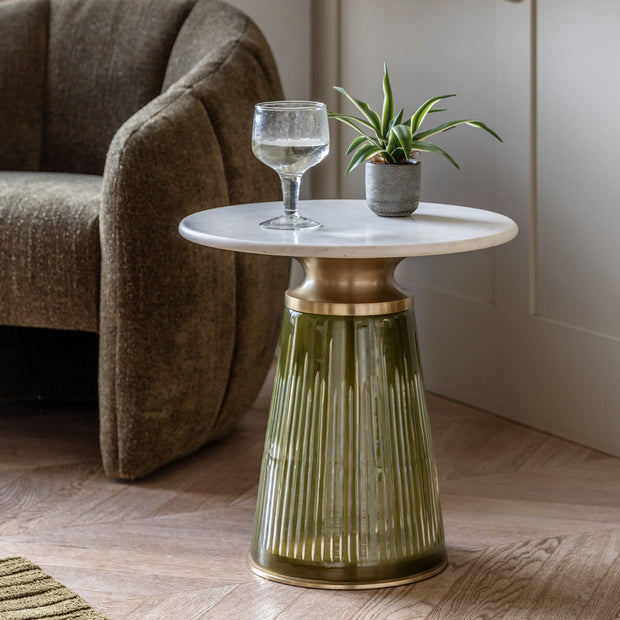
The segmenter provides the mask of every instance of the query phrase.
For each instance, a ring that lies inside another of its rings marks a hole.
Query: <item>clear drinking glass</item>
[[[327,111],[324,103],[305,101],[277,101],[260,103],[255,106],[252,139],[253,154],[261,161],[272,168],[279,174],[282,184],[284,214],[261,223],[260,227],[266,229],[293,230],[319,228],[321,224],[313,220],[300,216],[297,207],[301,178],[305,171],[320,162],[329,153],[329,135]]]

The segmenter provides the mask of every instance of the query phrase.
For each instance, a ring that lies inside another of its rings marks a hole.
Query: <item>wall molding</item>
[[[337,109],[337,93],[332,87],[341,83],[341,35],[342,9],[341,0],[312,0],[311,5],[311,97],[315,100],[325,102],[329,110]],[[343,171],[340,157],[331,157],[329,164],[315,167],[312,171],[312,193],[314,198],[340,198],[342,194],[341,182]],[[330,152],[340,153],[341,135],[340,123],[330,122]]]
[[[530,232],[529,265],[529,312],[531,316],[536,316],[538,312],[538,162],[537,158],[538,152],[537,136],[538,132],[537,114],[538,110],[537,83],[537,68],[538,62],[537,39],[537,0],[530,0]]]

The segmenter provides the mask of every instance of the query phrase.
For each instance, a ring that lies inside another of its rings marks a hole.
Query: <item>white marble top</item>
[[[282,213],[282,202],[275,202],[247,204],[211,209],[190,215],[180,223],[179,229],[182,236],[194,242],[212,247],[250,253],[304,257],[348,258],[403,257],[454,253],[482,249],[502,244],[516,237],[518,226],[508,217],[493,212],[461,206],[426,203],[421,203],[413,215],[403,218],[380,217],[371,212],[364,200],[313,200],[299,202],[299,213],[323,223],[322,229],[295,231],[262,230],[258,223]]]

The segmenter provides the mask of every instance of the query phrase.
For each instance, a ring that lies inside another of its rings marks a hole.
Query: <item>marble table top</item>
[[[445,254],[477,250],[502,244],[514,238],[518,231],[517,224],[507,217],[493,212],[467,207],[422,202],[411,216],[403,218],[380,217],[371,212],[364,200],[331,200],[299,201],[299,213],[321,222],[322,228],[313,230],[291,231],[262,230],[258,223],[282,213],[282,202],[253,203],[217,208],[198,212],[184,218],[179,227],[181,235],[191,241],[207,246],[241,252],[298,257],[353,258],[385,258]]]

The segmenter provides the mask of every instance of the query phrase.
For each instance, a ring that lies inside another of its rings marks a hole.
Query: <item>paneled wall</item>
[[[518,0],[381,0],[309,0],[294,3],[283,0],[233,0],[253,15],[272,43],[289,97],[325,100],[331,109],[352,109],[331,89],[336,83],[374,105],[380,105],[383,61],[387,61],[398,102],[410,112],[429,96],[456,92],[458,96],[447,101],[448,112],[429,118],[429,122],[474,117],[486,122],[505,139],[501,145],[482,131],[463,126],[436,140],[462,165],[460,173],[438,155],[423,154],[422,200],[461,204],[497,211],[512,217],[521,228],[518,238],[505,246],[476,253],[406,260],[397,272],[401,283],[414,291],[426,382],[432,391],[620,456],[620,242],[620,178],[618,167],[620,88],[616,75],[620,54],[620,4],[615,0]],[[313,196],[363,197],[363,171],[359,170],[344,178],[346,144],[351,134],[332,123],[332,153],[314,172]]]
[[[610,337],[620,338],[620,182],[618,145],[620,141],[620,73],[620,3],[613,0],[594,0],[586,3],[575,0],[546,0],[538,2],[538,70],[539,74],[538,103],[538,180],[537,315]]]
[[[236,6],[252,18],[265,35],[271,46],[279,69],[286,97],[290,99],[309,99],[311,79],[311,32],[310,28],[311,14],[311,0],[231,0],[227,0],[229,4]]]

